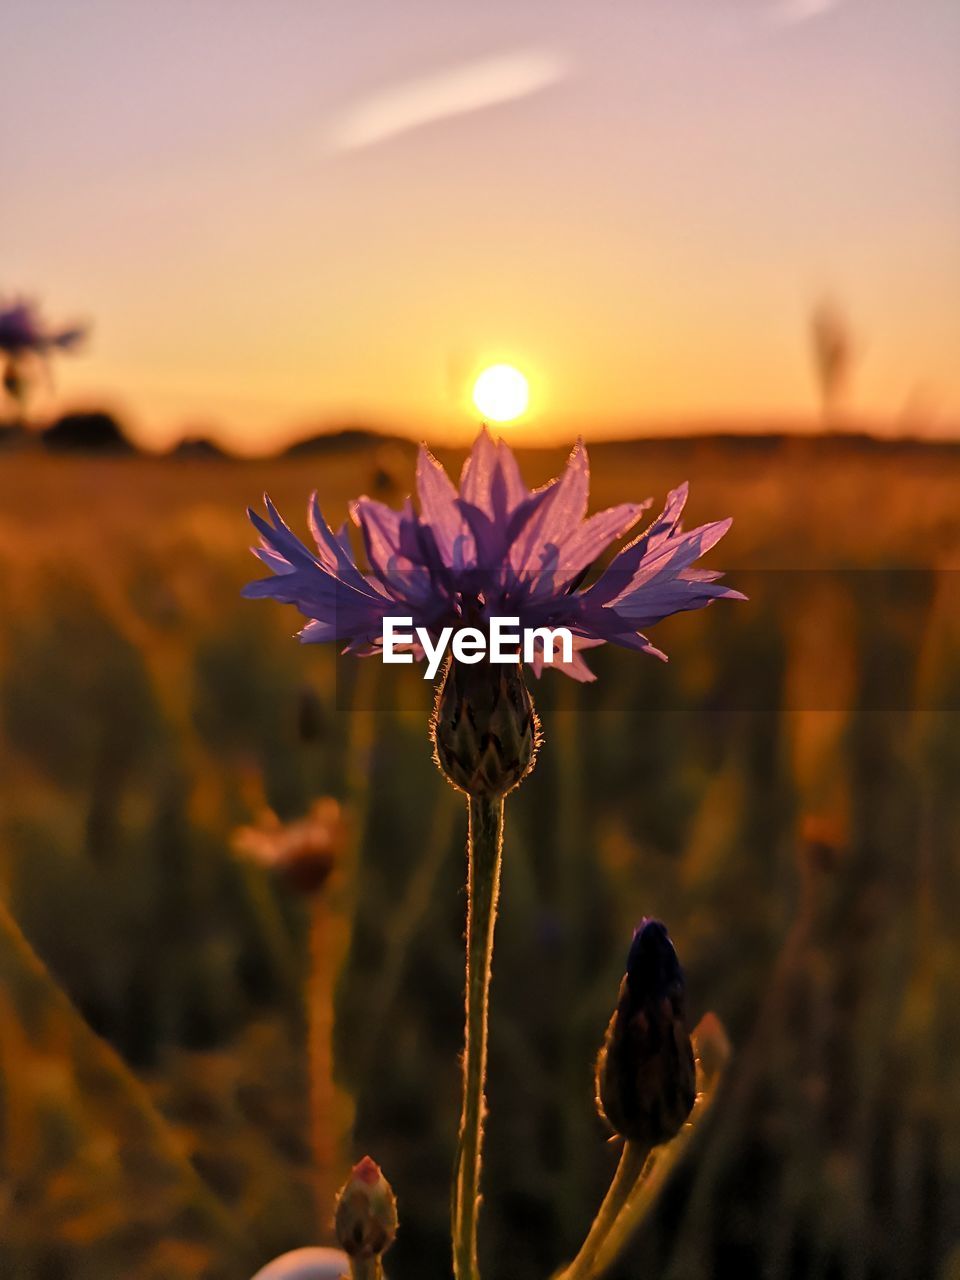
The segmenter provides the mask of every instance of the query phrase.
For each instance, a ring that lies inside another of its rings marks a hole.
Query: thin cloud
[[[571,72],[567,60],[552,51],[527,50],[474,61],[389,88],[348,108],[334,124],[329,141],[336,151],[349,151],[369,147],[428,124],[528,97],[567,78]]]
[[[838,8],[842,0],[782,0],[769,13],[770,20],[777,25],[797,25],[820,17]]]

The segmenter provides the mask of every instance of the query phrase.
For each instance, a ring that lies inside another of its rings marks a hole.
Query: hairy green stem
[[[478,1280],[477,1231],[485,1095],[488,1019],[488,1002],[495,923],[499,890],[503,821],[503,797],[469,797],[467,942],[466,947],[466,1013],[463,1098],[453,1212],[453,1261],[456,1280]]]
[[[624,1145],[619,1164],[604,1200],[577,1256],[558,1276],[556,1280],[591,1280],[598,1272],[596,1266],[598,1255],[618,1217],[626,1204],[644,1168],[650,1148],[628,1141]]]

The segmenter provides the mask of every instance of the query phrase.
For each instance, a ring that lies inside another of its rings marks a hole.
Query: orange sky
[[[609,434],[650,422],[813,420],[817,405],[807,329],[812,305],[826,293],[843,305],[858,343],[848,407],[856,417],[943,432],[960,419],[960,180],[955,69],[960,63],[960,10],[953,0],[660,0],[656,3],[494,3],[484,6],[362,0],[347,6],[286,0],[149,7],[108,0],[16,0],[0,16],[0,38],[18,53],[0,83],[0,152],[4,159],[0,292],[37,294],[53,319],[88,316],[96,326],[86,354],[57,363],[55,391],[35,411],[91,402],[112,404],[145,443],[161,445],[187,431],[211,433],[246,451],[267,449],[308,429],[357,421],[435,436],[473,431],[468,384],[484,362],[510,360],[531,376],[532,408],[518,435]]]

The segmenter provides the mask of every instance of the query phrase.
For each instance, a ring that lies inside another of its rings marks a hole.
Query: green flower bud
[[[431,725],[436,760],[442,772],[454,786],[471,796],[500,797],[513,790],[533,767],[540,742],[540,724],[519,663],[480,663],[469,665],[450,660],[437,694]]]
[[[379,1167],[370,1157],[366,1155],[353,1169],[349,1178],[337,1197],[335,1216],[335,1228],[338,1245],[352,1259],[369,1259],[378,1257],[389,1248],[395,1239],[398,1223],[396,1200],[392,1189]]]
[[[635,932],[615,1011],[608,1026],[597,1064],[597,1097],[601,1112],[616,1132],[630,1141],[649,1147],[666,1142],[679,1132],[692,1110],[697,1091],[694,1055],[685,1017],[685,990],[682,969],[664,924],[645,918]]]

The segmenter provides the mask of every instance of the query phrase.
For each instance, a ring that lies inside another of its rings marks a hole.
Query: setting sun
[[[526,378],[516,367],[500,363],[487,368],[478,376],[473,389],[473,403],[484,418],[499,423],[511,422],[521,416],[527,408],[529,400],[529,386]]]

